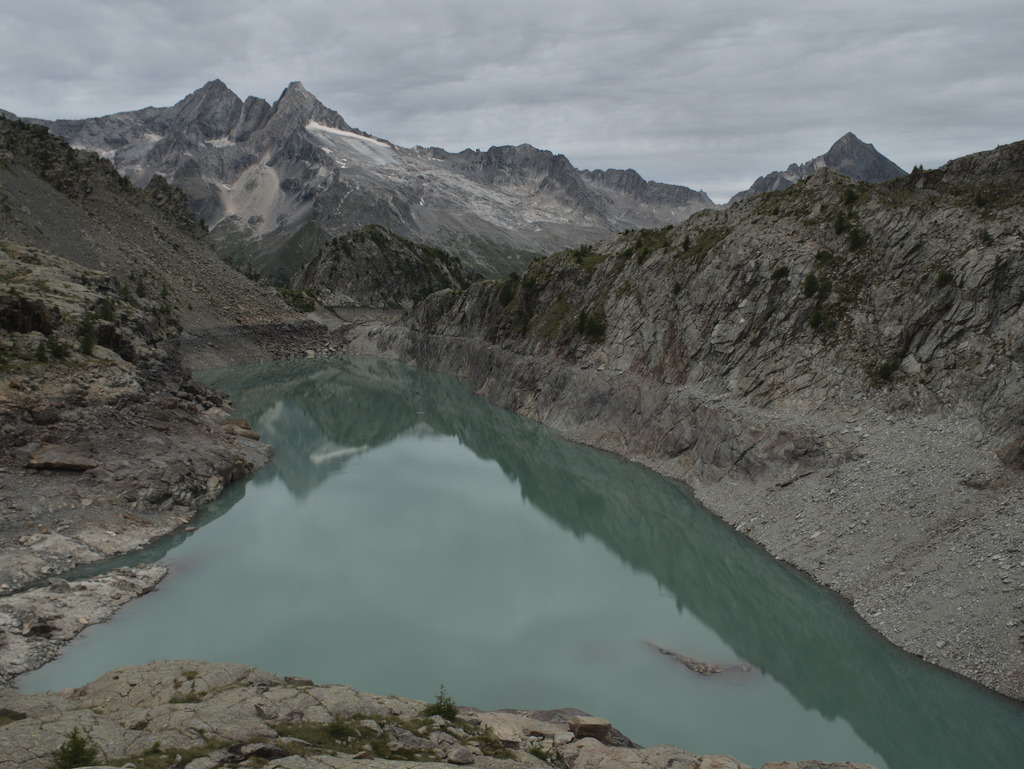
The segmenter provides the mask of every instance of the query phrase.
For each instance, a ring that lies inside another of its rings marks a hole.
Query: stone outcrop
[[[99,762],[146,761],[146,766],[178,766],[194,769],[228,766],[276,769],[350,769],[361,767],[408,769],[428,761],[493,769],[558,766],[568,769],[609,769],[625,765],[655,769],[751,769],[729,756],[697,756],[681,748],[665,745],[645,749],[631,743],[602,719],[591,718],[577,711],[483,711],[462,707],[455,720],[426,715],[427,703],[397,697],[366,694],[344,685],[319,686],[306,679],[279,676],[238,664],[214,664],[185,660],[114,669],[89,685],[59,693],[22,694],[0,689],[0,754],[11,769],[47,769],[55,751],[76,731],[95,750]],[[808,762],[764,765],[776,769],[872,769],[864,764]],[[572,724],[590,726],[574,735]]]
[[[682,226],[624,234],[602,244],[559,253],[516,276],[430,296],[411,313],[406,326],[354,329],[350,350],[385,355],[466,377],[492,402],[553,426],[568,437],[626,456],[691,485],[711,510],[849,599],[871,624],[904,648],[1018,698],[1024,696],[1024,658],[1017,631],[1024,604],[1014,553],[1023,545],[1013,525],[1024,512],[1021,453],[1024,418],[1020,397],[1024,276],[1017,259],[1022,243],[1024,142],[871,186],[825,170],[791,188],[694,215]]]

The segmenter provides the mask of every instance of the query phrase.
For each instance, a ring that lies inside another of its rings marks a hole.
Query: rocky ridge
[[[310,293],[323,306],[330,309],[349,307],[387,309],[411,309],[414,303],[437,291],[450,288],[463,289],[480,276],[467,270],[460,261],[441,249],[414,243],[375,225],[334,238],[323,246],[317,256],[302,266],[289,284],[293,290]]]
[[[431,715],[427,702],[366,694],[342,685],[318,686],[308,679],[278,676],[247,666],[185,660],[114,669],[89,685],[59,693],[22,694],[0,690],[0,750],[11,769],[45,769],[56,751],[72,737],[73,729],[95,753],[92,760],[107,765],[132,765],[153,769],[172,766],[199,769],[227,766],[291,769],[344,769],[367,766],[382,769],[411,769],[425,761],[497,769],[556,766],[572,769],[597,769],[625,765],[655,769],[751,769],[729,756],[698,756],[675,746],[638,747],[605,721],[571,709],[551,711],[481,711],[438,699],[435,705],[451,705],[442,715]],[[872,769],[864,764],[808,762],[769,762],[762,769]]]
[[[605,243],[556,254],[517,276],[431,296],[413,311],[407,327],[364,327],[353,339],[350,350],[388,355],[470,379],[491,401],[556,427],[565,435],[629,457],[692,485],[711,510],[840,593],[883,634],[909,650],[1017,698],[1024,696],[1024,656],[1018,628],[1024,619],[1024,584],[1019,577],[1021,482],[1020,331],[1024,275],[1016,264],[1021,245],[1023,144],[1015,144],[872,187],[825,170],[788,189],[694,216],[681,226],[626,234]]]
[[[776,171],[758,178],[748,190],[736,194],[728,202],[733,203],[761,193],[785,189],[823,168],[834,170],[854,180],[875,183],[905,176],[906,172],[876,150],[873,145],[864,143],[852,133],[847,133],[833,144],[825,154],[801,164],[792,164],[784,171]]]
[[[216,79],[171,107],[145,109],[96,118],[45,122],[52,131],[76,147],[99,152],[138,185],[159,173],[188,194],[194,211],[212,227],[224,256],[243,261],[253,258],[265,273],[293,272],[329,238],[373,223],[406,237],[448,250],[478,270],[501,275],[537,256],[567,246],[598,239],[624,227],[652,226],[681,220],[691,213],[713,205],[706,195],[688,188],[647,182],[631,171],[580,172],[563,156],[525,145],[452,153],[436,148],[403,148],[350,127],[340,115],[324,106],[299,83],[291,83],[273,105],[252,96],[243,101]]]

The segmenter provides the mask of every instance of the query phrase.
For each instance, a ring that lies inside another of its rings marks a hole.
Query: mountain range
[[[194,212],[211,228],[221,256],[234,264],[252,263],[258,270],[283,280],[295,273],[333,237],[376,224],[414,241],[444,248],[483,274],[499,276],[559,249],[592,242],[624,230],[678,224],[697,211],[716,207],[705,193],[682,186],[647,181],[633,170],[580,170],[562,155],[525,144],[454,153],[435,147],[404,148],[354,128],[297,82],[290,84],[273,104],[257,97],[240,98],[219,80],[213,80],[170,107],[156,107],[79,120],[38,121],[77,148],[91,150],[112,161],[120,172],[142,187],[157,173],[188,194]],[[877,181],[905,173],[873,148],[847,133],[824,156],[763,177],[739,197],[782,188],[824,166],[858,179]]]
[[[139,186],[158,173],[189,194],[194,209],[212,230],[223,256],[240,260],[254,258],[258,267],[294,272],[331,237],[375,223],[413,240],[445,248],[481,271],[500,274],[560,248],[599,239],[622,229],[655,226],[684,219],[692,212],[714,206],[706,194],[684,187],[645,181],[634,170],[580,171],[564,156],[524,144],[453,153],[437,148],[404,148],[351,127],[338,113],[324,106],[298,82],[290,84],[273,104],[252,96],[243,101],[216,79],[170,107],[145,109],[96,118],[45,122],[50,130],[78,148],[99,152]]]

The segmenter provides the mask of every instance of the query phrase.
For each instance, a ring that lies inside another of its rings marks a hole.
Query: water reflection
[[[252,417],[273,444],[282,448],[294,439],[296,451],[281,451],[286,457],[298,454],[315,431],[324,443],[309,456],[341,446],[349,452],[380,445],[424,425],[442,434],[455,436],[480,457],[494,459],[532,504],[577,536],[594,535],[635,569],[649,573],[674,596],[679,610],[688,610],[712,627],[742,658],[784,684],[803,705],[831,718],[842,718],[893,767],[955,767],[985,763],[992,766],[1024,765],[1024,719],[1018,707],[892,648],[827,592],[772,559],[703,511],[676,487],[646,473],[621,474],[617,459],[597,451],[581,451],[544,428],[495,410],[481,400],[466,397],[466,384],[371,358],[313,362],[298,380],[291,362],[258,369],[249,376],[227,375],[238,406]],[[331,471],[314,461],[285,460],[274,468],[296,494],[304,494]],[[334,467],[343,466],[347,456],[339,451]]]
[[[672,741],[702,751],[693,734],[717,728],[730,740],[709,750],[734,753],[750,763],[786,758],[875,761],[896,768],[1024,765],[1024,740],[1020,708],[892,649],[832,596],[781,565],[698,507],[682,488],[616,459],[560,440],[550,430],[489,406],[470,395],[464,383],[374,359],[343,358],[281,362],[207,374],[205,380],[230,392],[238,409],[278,451],[274,463],[245,486],[237,485],[207,513],[212,520],[246,496],[278,500],[281,485],[303,506],[342,492],[337,479],[358,466],[345,490],[345,510],[361,510],[362,494],[416,480],[441,492],[429,524],[401,517],[383,506],[344,521],[346,535],[364,538],[358,543],[339,544],[332,522],[310,521],[324,531],[270,533],[253,513],[246,537],[281,541],[280,559],[305,559],[308,564],[347,559],[365,564],[351,573],[326,573],[317,580],[348,585],[362,580],[385,550],[396,557],[365,589],[357,615],[369,632],[345,638],[347,651],[381,676],[402,660],[401,681],[421,674],[432,688],[436,669],[462,666],[479,689],[473,704],[530,706],[531,690],[555,689],[558,677],[606,680],[589,704],[567,684],[562,705],[580,706],[637,726],[627,733],[643,742]],[[598,542],[638,578],[606,582],[599,574],[612,569],[600,553],[544,552],[557,538],[533,522],[511,523],[502,512],[501,490],[483,476],[491,465],[570,542]],[[742,660],[761,671],[702,680],[664,660],[642,640],[724,664]],[[268,609],[281,631],[307,622],[297,603],[310,602],[310,614],[322,613],[323,597],[310,597],[306,586],[254,585],[241,588],[282,594],[283,607]],[[456,455],[444,441],[467,447],[479,459],[454,480],[413,454]],[[641,594],[648,578],[674,603],[677,616],[654,621],[642,612],[659,601]],[[446,583],[417,566],[401,571],[426,549],[452,570]],[[456,601],[425,610],[410,590],[436,594],[458,582]],[[459,486],[481,485],[471,501],[483,514],[469,518],[447,515],[462,503]],[[507,676],[506,701],[487,704],[484,678]],[[857,736],[831,756],[811,752],[843,736],[850,726]],[[552,596],[556,587],[583,581],[569,605]],[[794,735],[791,751],[778,748],[779,730],[821,732]],[[283,548],[292,536],[301,543],[298,555]],[[495,604],[511,627],[486,614]],[[394,645],[376,662],[368,659],[382,645]],[[781,699],[771,692],[777,681],[789,692]],[[157,548],[156,558],[178,543],[172,539]],[[446,648],[463,656],[455,662],[443,659]],[[481,577],[490,569],[499,576],[491,583]],[[265,547],[249,558],[270,559]],[[277,645],[297,643],[286,632]]]

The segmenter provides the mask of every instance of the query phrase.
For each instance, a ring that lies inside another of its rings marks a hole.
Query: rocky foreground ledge
[[[456,718],[425,714],[427,703],[398,697],[366,694],[344,685],[319,686],[305,678],[281,677],[245,665],[191,661],[168,661],[115,669],[82,688],[26,695],[10,690],[0,690],[0,754],[3,766],[13,769],[49,769],[57,752],[74,738],[97,766],[134,766],[140,769],[231,767],[277,769],[402,769],[424,761],[497,769],[554,766],[569,769],[611,769],[622,766],[644,769],[751,769],[730,756],[697,756],[679,747],[664,745],[642,749],[604,721],[570,709],[547,711],[483,711],[459,706]],[[872,769],[867,764],[804,762],[769,762],[761,769]]]

